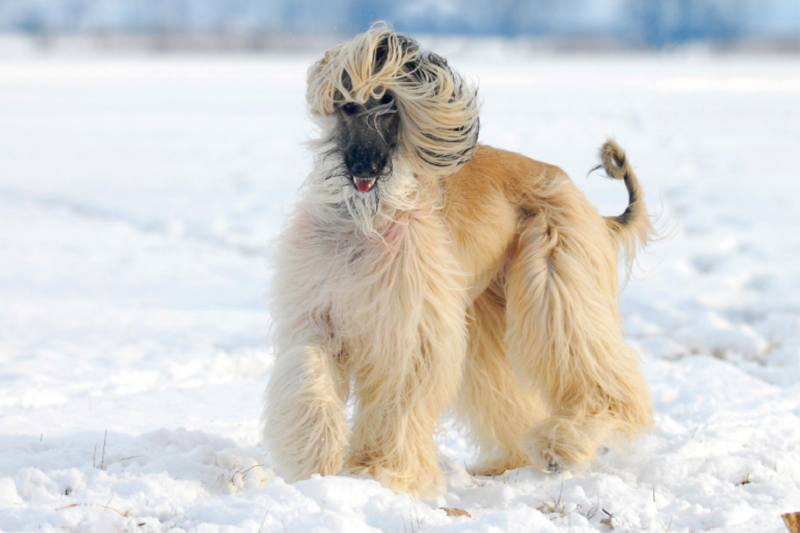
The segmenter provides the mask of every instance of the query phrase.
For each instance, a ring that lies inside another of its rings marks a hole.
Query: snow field
[[[266,340],[270,320],[265,307],[269,245],[311,164],[303,142],[314,133],[303,103],[305,70],[316,55],[280,56],[79,58],[31,56],[0,61],[0,531],[258,532],[475,531],[781,532],[780,513],[800,510],[800,196],[800,63],[794,58],[674,56],[586,57],[531,57],[463,44],[439,51],[479,83],[483,100],[482,141],[564,167],[604,214],[618,213],[625,205],[624,187],[587,173],[605,136],[614,133],[634,164],[665,237],[642,254],[621,302],[628,339],[640,350],[656,411],[656,429],[627,448],[603,453],[588,471],[554,476],[524,468],[495,478],[472,477],[463,469],[474,458],[471,445],[446,418],[439,441],[448,481],[447,492],[436,500],[418,500],[388,491],[370,479],[338,476],[287,484],[273,473],[269,451],[257,442],[262,393],[273,361]],[[449,517],[440,507],[464,509],[470,516]]]

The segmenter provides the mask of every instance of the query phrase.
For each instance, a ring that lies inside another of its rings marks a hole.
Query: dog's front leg
[[[456,394],[460,380],[464,346],[463,327],[455,324],[449,331],[443,330],[437,338],[423,338],[417,349],[404,352],[396,350],[391,355],[399,364],[394,368],[374,368],[355,372],[355,394],[357,398],[357,415],[353,430],[349,467],[353,473],[365,473],[373,476],[384,485],[398,492],[410,492],[423,496],[435,495],[443,483],[438,460],[438,449],[433,436],[438,427],[439,414],[446,409]]]
[[[339,473],[342,469],[344,453],[348,436],[348,428],[344,409],[349,391],[349,382],[340,362],[329,354],[321,345],[308,344],[294,347],[278,355],[265,395],[264,435],[271,445],[271,450],[275,457],[277,469],[282,470],[288,480],[293,481],[306,478],[315,473],[330,475]]]
[[[419,376],[408,375],[395,386],[376,387],[371,384],[364,384],[356,389],[360,399],[359,412],[353,433],[353,447],[349,462],[350,471],[356,474],[365,473],[372,476],[384,485],[398,492],[410,492],[424,496],[433,495],[442,484],[442,477],[438,463],[437,448],[433,438],[438,422],[439,411],[444,407],[440,402],[419,397],[418,387],[427,386]]]
[[[443,485],[434,434],[438,427],[439,414],[448,407],[458,391],[466,348],[466,300],[455,261],[450,253],[438,220],[432,217],[416,219],[400,230],[404,232],[403,243],[396,260],[383,278],[366,297],[368,301],[380,303],[374,307],[380,310],[370,321],[369,333],[363,336],[359,346],[353,347],[352,360],[357,412],[353,432],[349,463],[352,473],[368,473],[393,490],[427,496],[433,494]]]
[[[369,473],[383,484],[398,492],[410,492],[424,496],[434,495],[442,485],[443,481],[438,462],[438,449],[434,440],[434,434],[438,426],[439,414],[446,409],[456,394],[460,379],[462,354],[464,349],[463,326],[454,325],[448,330],[441,330],[438,338],[423,337],[417,349],[405,352],[395,351],[392,355],[401,362],[394,368],[371,369],[367,372],[355,372],[357,406],[358,412],[353,431],[353,442],[349,463],[352,473]]]

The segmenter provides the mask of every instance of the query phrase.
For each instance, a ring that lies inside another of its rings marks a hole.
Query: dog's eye
[[[345,115],[352,115],[356,113],[358,109],[357,105],[351,102],[343,105],[340,108]]]
[[[393,97],[388,93],[384,93],[383,97],[380,100],[380,104],[383,105],[389,104],[393,102]]]

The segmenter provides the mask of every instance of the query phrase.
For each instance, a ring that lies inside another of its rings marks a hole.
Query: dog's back
[[[467,271],[475,273],[474,279],[468,284],[470,293],[475,296],[479,295],[501,271],[509,254],[513,253],[521,225],[541,211],[552,207],[552,196],[556,190],[576,198],[586,207],[595,225],[607,227],[610,246],[620,242],[627,258],[632,259],[638,245],[644,245],[652,231],[650,220],[646,213],[642,191],[624,153],[615,142],[610,140],[601,149],[602,166],[609,177],[624,180],[629,192],[629,204],[622,215],[602,218],[575,187],[565,172],[559,167],[531,159],[520,154],[482,145],[478,146],[471,160],[457,172],[444,178],[445,204],[443,212],[456,242],[456,254]]]

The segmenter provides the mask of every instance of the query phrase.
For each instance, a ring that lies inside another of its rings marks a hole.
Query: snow
[[[445,418],[439,441],[448,484],[444,495],[432,501],[394,494],[370,479],[341,475],[288,484],[273,473],[269,450],[258,443],[261,398],[273,361],[266,339],[270,322],[263,296],[269,283],[268,248],[311,162],[303,143],[314,133],[304,108],[304,72],[316,55],[256,56],[15,57],[0,62],[0,531],[263,532],[648,531],[781,532],[781,513],[800,510],[800,217],[800,63],[794,58],[690,55],[593,57],[524,56],[462,46],[444,52],[456,67],[480,82],[484,103],[482,141],[562,166],[605,214],[620,212],[625,203],[624,189],[595,175],[585,178],[606,135],[614,134],[635,165],[664,237],[641,256],[621,300],[627,337],[640,352],[655,405],[656,428],[626,449],[609,449],[588,470],[551,476],[526,468],[493,478],[470,476],[463,467],[474,459],[470,442]],[[447,516],[442,506],[466,510],[470,516]]]

